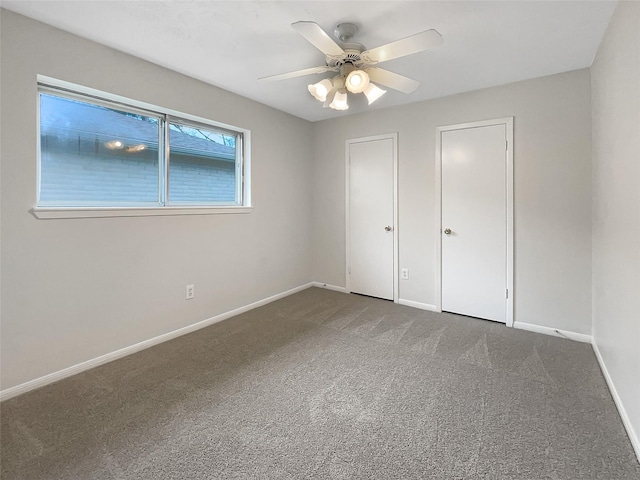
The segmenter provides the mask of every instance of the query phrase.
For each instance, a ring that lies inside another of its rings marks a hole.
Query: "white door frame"
[[[350,146],[354,144],[379,140],[391,139],[393,143],[393,241],[393,302],[398,304],[399,292],[398,257],[398,164],[397,157],[398,133],[385,134],[351,139],[345,141],[345,207],[346,259],[345,277],[346,293],[351,293],[350,278],[350,169]]]
[[[505,117],[497,119],[437,127],[436,136],[435,188],[436,220],[435,230],[436,234],[436,308],[437,312],[442,312],[442,160],[441,141],[442,133],[448,131],[498,125],[505,125],[507,142],[506,149],[507,153],[506,166],[506,223],[507,239],[506,243],[507,255],[507,265],[506,286],[507,290],[506,305],[506,325],[512,328],[514,320],[514,242],[514,222],[513,218],[514,206],[513,179],[513,117]]]

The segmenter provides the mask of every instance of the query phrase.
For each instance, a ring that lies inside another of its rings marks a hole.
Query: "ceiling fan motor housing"
[[[344,54],[340,56],[331,56],[327,55],[327,66],[341,67],[346,64],[349,64],[359,66],[358,64],[361,60],[360,54],[367,49],[362,44],[348,41],[359,31],[356,25],[352,23],[341,23],[336,26],[334,30],[334,36],[343,43],[342,47],[344,51]]]

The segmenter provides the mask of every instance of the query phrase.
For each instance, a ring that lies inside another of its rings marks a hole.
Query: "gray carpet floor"
[[[590,345],[508,328],[500,324],[447,314],[435,314],[375,299],[312,288],[207,328],[6,401],[1,404],[2,479],[414,479],[427,478],[450,479],[639,479],[640,469]]]

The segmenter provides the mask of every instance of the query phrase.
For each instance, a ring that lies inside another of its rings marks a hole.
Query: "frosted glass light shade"
[[[345,83],[346,87],[350,92],[355,93],[360,93],[364,91],[369,84],[369,77],[367,73],[361,70],[352,70],[348,75]]]
[[[329,108],[331,103],[332,103],[336,93],[339,90],[334,87],[327,95],[326,99],[323,104],[323,108]]]
[[[308,85],[308,90],[317,100],[325,102],[327,95],[333,86],[331,80],[327,79],[324,79],[319,82],[315,84]]]
[[[364,93],[368,100],[368,104],[370,105],[386,93],[386,90],[381,89],[372,83],[369,83],[367,87],[364,91]]]
[[[347,110],[349,107],[347,101],[347,93],[343,91],[343,92],[337,91],[333,101],[330,105],[331,108],[337,110]]]

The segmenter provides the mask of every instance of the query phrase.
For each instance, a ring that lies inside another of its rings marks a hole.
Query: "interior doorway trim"
[[[436,296],[436,308],[437,312],[442,312],[442,151],[441,147],[442,133],[448,131],[499,125],[505,125],[507,142],[506,150],[507,154],[506,163],[506,227],[507,237],[506,241],[507,259],[506,286],[508,293],[506,300],[506,325],[512,328],[514,320],[514,300],[515,296],[514,285],[514,224],[513,159],[513,117],[505,117],[503,118],[436,127],[435,193],[436,217],[435,231],[436,235],[436,270],[435,274]]]
[[[349,270],[351,265],[350,252],[350,172],[350,148],[352,144],[388,139],[392,140],[393,146],[393,230],[393,298],[394,303],[398,303],[399,297],[399,274],[398,267],[399,263],[398,248],[398,141],[398,133],[385,134],[349,139],[345,141],[345,236],[346,243],[345,254],[345,277],[346,293],[351,293],[350,276]]]

